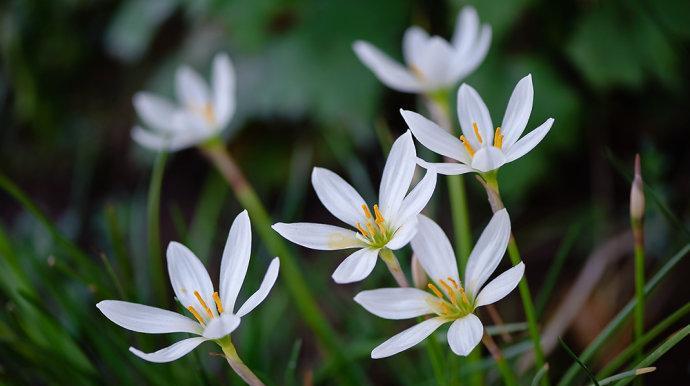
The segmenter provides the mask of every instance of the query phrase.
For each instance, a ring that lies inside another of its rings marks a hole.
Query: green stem
[[[324,349],[335,358],[337,363],[350,365],[342,352],[342,345],[318,307],[315,299],[307,285],[299,265],[281,238],[271,229],[272,221],[256,193],[224,145],[220,140],[212,140],[200,147],[204,155],[208,158],[227,181],[241,205],[246,208],[259,235],[271,253],[281,258],[281,275],[293,300],[307,324],[316,335]],[[361,371],[353,368],[354,372],[348,371],[339,372],[349,378],[344,381],[349,384],[361,384],[361,380],[351,379],[356,375],[360,375]]]
[[[263,382],[246,366],[239,356],[231,340],[229,334],[227,337],[217,341],[217,342],[221,347],[228,363],[242,380],[244,380],[249,386],[265,386]]]
[[[526,277],[527,276],[523,276],[518,285],[519,291],[528,325],[528,330],[533,344],[536,368],[542,368],[545,363],[544,353],[541,344],[541,338],[538,326],[533,300]],[[494,213],[504,208],[497,179],[497,174],[494,172],[484,173],[479,179],[486,190],[489,202]],[[519,264],[522,260],[515,238],[512,233],[508,245],[508,255],[513,265]],[[541,380],[541,386],[548,386],[550,383],[547,374]]]
[[[634,253],[635,261],[635,290],[636,304],[634,312],[634,332],[635,342],[640,342],[644,334],[644,309],[645,303],[644,290],[645,272],[644,274],[645,262],[644,240],[643,233],[643,222],[639,219],[631,219],[633,233],[635,241]],[[642,360],[644,347],[641,343],[637,349],[636,358],[638,362]],[[634,380],[637,385],[643,384],[641,378]]]
[[[397,258],[393,252],[387,248],[382,248],[379,253],[381,258],[387,266],[390,272],[396,281],[399,287],[409,287],[409,284],[401,267]]]
[[[157,300],[161,301],[165,301],[166,286],[164,278],[163,261],[160,242],[160,203],[162,184],[167,156],[167,152],[160,152],[157,157],[152,171],[148,193],[147,208],[147,224],[148,246],[151,275],[154,291]]]
[[[487,349],[494,359],[497,365],[500,374],[504,381],[504,385],[509,386],[517,386],[518,384],[516,377],[512,369],[506,360],[502,352],[493,340],[493,339],[489,334],[485,332],[482,338],[482,342],[483,342]]]
[[[438,342],[435,338],[434,333],[425,340],[425,344],[430,362],[431,362],[432,368],[437,385],[441,386],[448,385],[446,377],[446,373],[444,367],[442,359],[441,360],[442,354],[441,349]],[[425,319],[419,317],[418,321],[421,322]]]

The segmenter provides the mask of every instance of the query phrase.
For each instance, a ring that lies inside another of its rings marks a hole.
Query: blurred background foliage
[[[415,97],[385,89],[354,55],[350,46],[355,39],[367,39],[399,59],[403,30],[412,23],[448,38],[459,6],[471,3],[495,33],[489,55],[478,71],[465,81],[480,91],[498,123],[516,80],[532,72],[536,97],[529,128],[552,116],[557,122],[535,152],[501,169],[502,191],[521,245],[533,291],[538,293],[561,241],[579,224],[561,274],[545,310],[547,316],[567,289],[591,249],[627,228],[628,180],[634,153],[641,152],[646,182],[678,221],[674,222],[655,205],[649,205],[647,234],[651,267],[688,241],[687,220],[690,209],[689,94],[690,3],[686,0],[472,1],[156,0],[8,0],[0,3],[0,173],[20,186],[47,217],[37,217],[6,194],[0,195],[0,382],[11,384],[223,384],[230,375],[223,360],[207,355],[211,344],[174,364],[156,365],[137,360],[126,350],[130,344],[148,350],[164,345],[170,337],[146,336],[122,330],[101,316],[93,304],[104,298],[119,298],[162,306],[154,300],[148,280],[150,267],[146,242],[146,198],[153,156],[130,141],[129,131],[136,119],[131,104],[132,94],[143,89],[172,95],[174,70],[185,62],[206,73],[214,52],[229,51],[238,72],[238,113],[224,136],[276,219],[317,221],[328,215],[311,190],[308,176],[314,163],[340,172],[370,199],[385,159],[376,133],[398,135],[406,129],[397,109],[422,109]],[[240,208],[221,179],[193,149],[171,156],[166,166],[161,203],[161,241],[182,240],[216,273],[227,228]],[[386,271],[379,266],[364,284],[337,286],[329,278],[339,255],[296,248],[321,307],[348,344],[342,350],[364,369],[374,384],[432,384],[431,370],[419,352],[380,361],[368,360],[369,349],[401,324],[378,319],[359,309],[350,299],[358,289],[390,284]],[[271,384],[288,385],[311,379],[325,384],[338,369],[323,356],[280,285],[258,311],[247,318],[234,336],[244,360]],[[574,348],[580,351],[632,294],[632,258],[619,260],[567,335]],[[650,324],[686,302],[690,289],[684,282],[690,265],[684,261],[663,287],[647,317]],[[659,362],[660,371],[648,377],[650,384],[670,384],[689,377],[688,342]],[[467,177],[471,219],[477,233],[491,215],[479,185]],[[256,244],[244,297],[256,288],[270,256]],[[448,234],[451,230],[444,189],[439,188],[433,205]],[[499,306],[507,321],[523,320],[517,297]],[[569,357],[558,349],[551,358],[553,372],[571,363]],[[629,334],[617,338],[624,345]]]

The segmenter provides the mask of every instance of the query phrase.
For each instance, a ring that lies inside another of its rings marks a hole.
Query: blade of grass
[[[530,385],[533,386],[538,386],[541,381],[541,380],[546,374],[549,369],[549,364],[547,363],[536,373]]]
[[[644,367],[646,368],[635,369],[623,372],[606,378],[599,381],[599,385],[604,386],[612,383],[619,380],[630,377],[634,377],[638,375],[645,374],[656,370],[656,367]],[[588,385],[593,386],[593,384]]]
[[[633,297],[626,305],[616,316],[599,334],[580,355],[580,359],[584,361],[591,359],[598,350],[607,342],[608,338],[620,329],[626,320],[631,314],[637,301]],[[668,260],[663,265],[647,282],[644,289],[644,294],[648,297],[657,286],[676,265],[687,255],[690,250],[690,244],[687,244]],[[578,368],[577,364],[573,364],[568,369],[558,384],[558,386],[565,386],[571,384],[578,372]]]
[[[594,384],[596,386],[600,386],[595,376],[589,367],[582,361],[580,359],[569,347],[562,339],[560,336],[558,340],[560,344],[569,355],[585,372],[590,379]]]

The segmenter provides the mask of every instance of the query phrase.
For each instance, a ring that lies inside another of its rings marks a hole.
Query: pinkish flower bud
[[[643,219],[645,210],[645,199],[643,182],[641,174],[640,161],[639,153],[637,154],[635,160],[635,174],[631,189],[630,200],[630,215],[632,220],[636,221],[640,221]]]

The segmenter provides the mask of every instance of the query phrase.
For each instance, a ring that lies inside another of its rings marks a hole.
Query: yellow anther
[[[459,285],[458,284],[453,278],[449,277],[447,279],[453,286],[457,291],[459,289]]]
[[[448,306],[445,301],[442,301],[440,304],[440,305],[442,309],[442,313],[447,314],[451,313],[450,312],[450,308],[449,310]]]
[[[364,212],[366,219],[370,219],[372,216],[370,211],[366,204],[362,204],[362,209]]]
[[[374,208],[375,216],[375,221],[378,223],[382,223],[385,221],[383,216],[381,213],[377,204],[376,204],[372,207]]]
[[[429,282],[428,287],[438,298],[443,299],[443,295],[434,284],[430,283]]]
[[[204,118],[208,123],[213,124],[215,120],[215,116],[213,106],[211,103],[207,103],[202,109],[202,114]]]
[[[207,314],[210,318],[213,318],[213,314],[211,310],[203,299],[200,295],[198,291],[194,291],[194,294],[197,299],[201,305],[204,309]]]
[[[376,230],[374,228],[371,223],[366,223],[367,230],[368,230],[372,237],[376,234]]]
[[[453,290],[444,280],[440,280],[439,282],[444,289],[448,295],[452,303],[456,303],[456,299],[455,294]]]
[[[359,231],[365,238],[369,236],[368,235],[367,231],[363,228],[359,222],[356,225],[356,226]]]
[[[495,131],[494,140],[494,147],[501,149],[502,147],[503,135],[500,127],[497,127]]]
[[[483,140],[479,132],[479,130],[478,126],[476,122],[472,122],[474,123],[472,124],[475,135],[477,138],[480,144],[484,143],[483,142]]]
[[[472,157],[474,156],[475,151],[467,140],[463,134],[462,136],[461,134],[460,139],[469,155]]]
[[[410,69],[415,76],[421,79],[424,79],[425,77],[423,73],[419,67],[412,63],[408,65]]]
[[[217,291],[213,293],[213,298],[215,302],[218,313],[221,314],[223,313],[223,308],[221,300]]]
[[[200,314],[196,311],[194,307],[190,305],[187,308],[198,321],[199,323],[203,325],[205,324],[203,319],[201,318]]]
[[[466,304],[470,304],[470,303],[466,295],[464,288],[460,287],[459,291],[461,295],[462,301]]]

